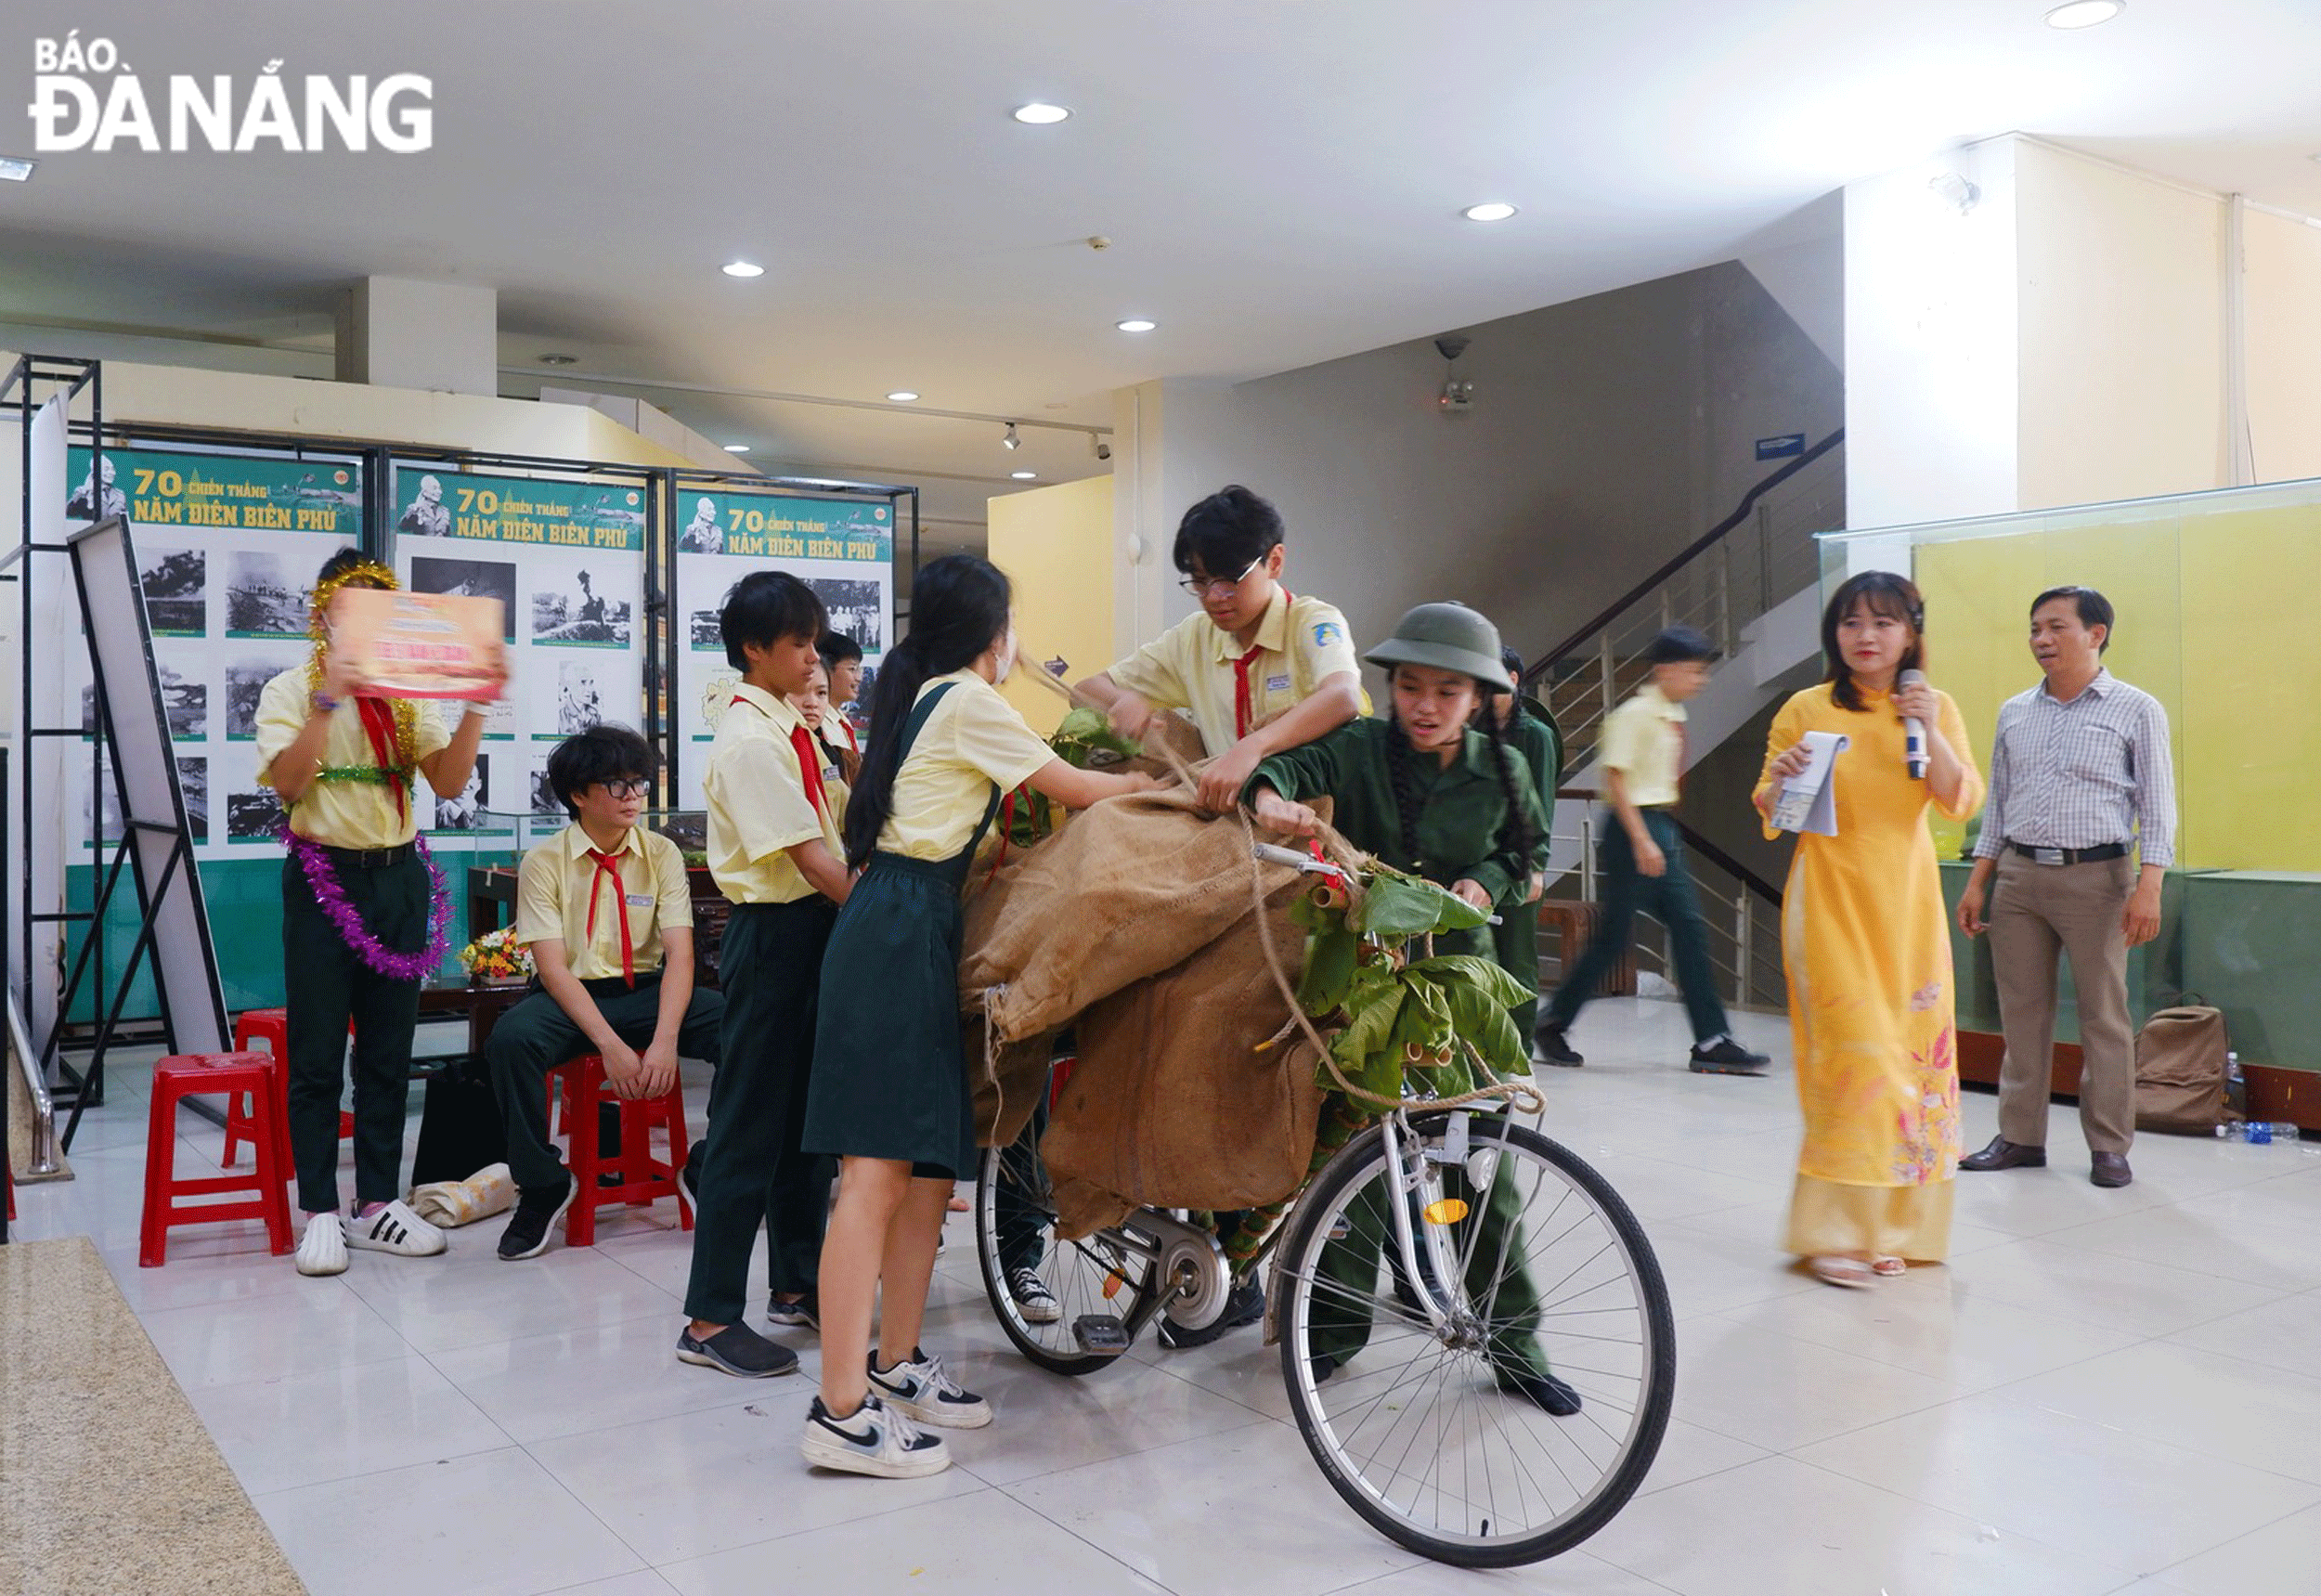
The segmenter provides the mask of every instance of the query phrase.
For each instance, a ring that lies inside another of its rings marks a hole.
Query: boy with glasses
[[[546,776],[574,824],[527,852],[519,867],[515,932],[531,950],[538,988],[496,1022],[485,1049],[507,1135],[509,1162],[520,1200],[497,1248],[499,1259],[512,1261],[537,1257],[574,1195],[572,1180],[547,1132],[546,1077],[551,1069],[592,1051],[602,1056],[611,1089],[624,1099],[659,1096],[676,1085],[679,1055],[718,1061],[723,1005],[719,993],[694,990],[693,904],[681,850],[669,837],[638,827],[657,757],[646,740],[626,728],[600,724],[564,741],[549,757]],[[595,1127],[574,1119],[574,1135],[593,1134]]]
[[[1200,802],[1220,813],[1237,806],[1240,790],[1264,759],[1316,740],[1369,710],[1359,682],[1359,664],[1343,615],[1318,598],[1294,596],[1278,581],[1284,565],[1283,522],[1275,508],[1244,487],[1229,486],[1187,511],[1174,538],[1173,562],[1201,609],[1134,655],[1076,686],[1125,736],[1139,737],[1157,708],[1185,709],[1199,728],[1212,762],[1199,779]]]

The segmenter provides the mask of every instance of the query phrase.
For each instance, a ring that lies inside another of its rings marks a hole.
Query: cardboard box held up
[[[508,675],[502,603],[489,596],[457,596],[350,587],[334,595],[330,610],[333,651],[347,663],[359,694],[383,697],[459,699],[485,702],[497,697]]]

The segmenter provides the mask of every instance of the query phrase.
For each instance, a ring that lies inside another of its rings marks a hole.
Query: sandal
[[[1873,1272],[1879,1277],[1892,1278],[1905,1275],[1909,1265],[1905,1260],[1896,1256],[1881,1255],[1874,1258],[1870,1265]]]
[[[1809,1269],[1816,1278],[1826,1284],[1848,1289],[1861,1289],[1870,1287],[1874,1278],[1872,1265],[1861,1260],[1842,1255],[1819,1255],[1807,1260]]]

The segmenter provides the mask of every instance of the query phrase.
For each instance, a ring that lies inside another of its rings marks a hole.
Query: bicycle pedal
[[[1125,1325],[1119,1316],[1090,1314],[1077,1317],[1072,1325],[1073,1336],[1083,1351],[1092,1355],[1117,1356],[1127,1351],[1131,1343]]]

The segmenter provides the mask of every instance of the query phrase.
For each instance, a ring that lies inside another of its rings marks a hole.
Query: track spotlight
[[[1020,448],[1021,442],[1016,423],[1010,422],[1003,437],[1003,447],[1011,451]]]

